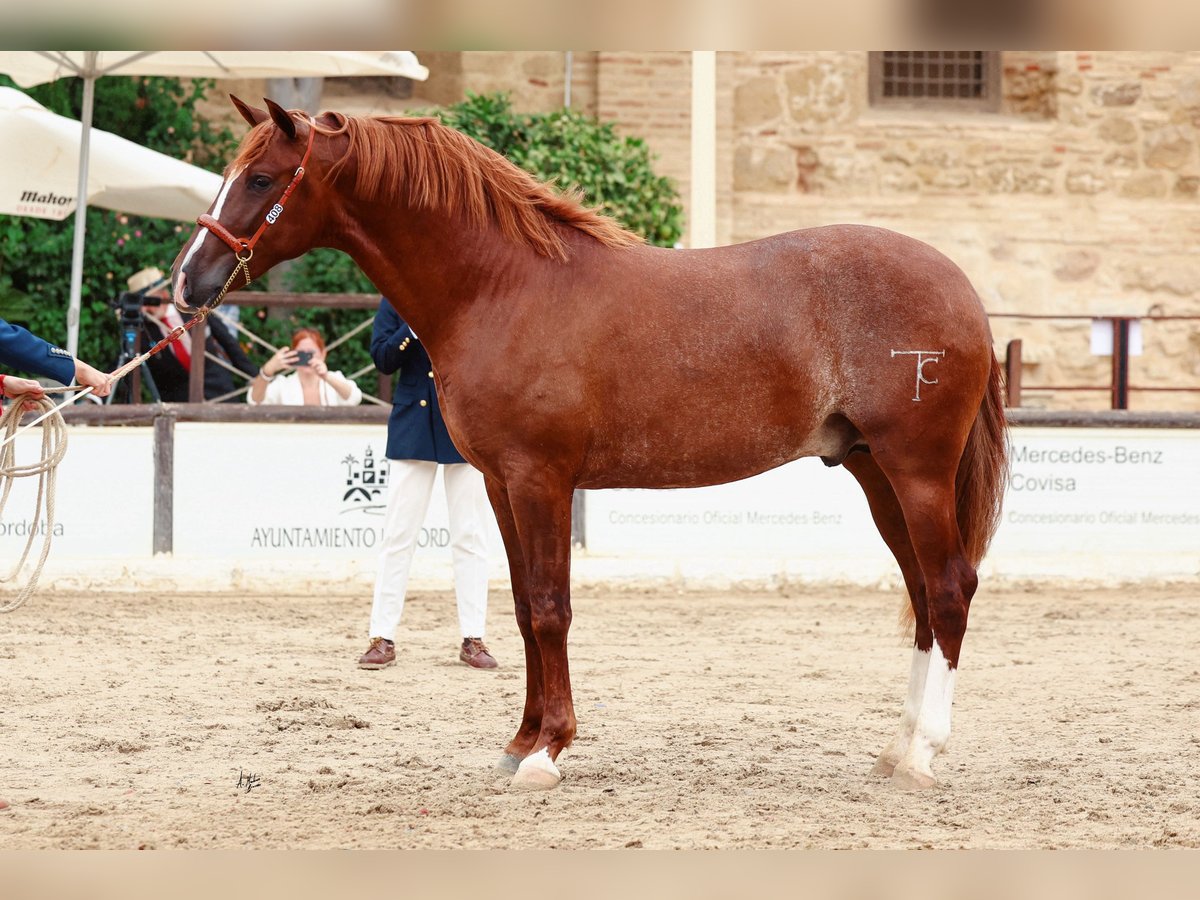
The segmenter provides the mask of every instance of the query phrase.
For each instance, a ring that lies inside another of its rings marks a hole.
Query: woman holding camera
[[[325,362],[325,343],[319,331],[311,328],[301,328],[293,334],[290,345],[277,351],[263,366],[251,382],[247,402],[252,405],[289,405],[353,406],[362,403],[362,393],[354,381],[346,377],[339,371],[329,371]],[[291,374],[283,375],[289,369]]]

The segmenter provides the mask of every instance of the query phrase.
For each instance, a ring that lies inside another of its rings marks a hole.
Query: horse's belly
[[[579,488],[669,488],[694,487],[725,483],[749,477],[802,457],[817,456],[839,461],[849,450],[857,436],[839,416],[821,422],[787,426],[776,426],[752,421],[706,422],[702,427],[687,429],[626,431],[596,444],[585,465]]]

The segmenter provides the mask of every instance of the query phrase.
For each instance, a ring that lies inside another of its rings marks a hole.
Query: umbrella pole
[[[67,350],[74,357],[78,357],[78,347],[88,191],[88,174],[91,127],[93,118],[97,51],[87,51],[83,72],[84,86],[79,170],[69,303],[67,318]]]

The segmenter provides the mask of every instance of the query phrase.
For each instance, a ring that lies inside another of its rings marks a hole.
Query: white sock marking
[[[931,656],[931,651],[923,651],[914,646],[911,663],[909,688],[902,716],[902,730],[910,738],[915,727],[921,707]]]
[[[931,653],[913,646],[907,697],[903,709],[899,730],[881,754],[881,761],[894,765],[905,755],[913,736],[921,708]]]
[[[547,749],[543,748],[538,752],[527,757],[520,763],[518,770],[537,769],[548,773],[552,775],[556,778],[561,778],[561,775],[555,764],[550,758]]]
[[[951,731],[951,710],[957,671],[950,668],[935,638],[928,659],[928,666],[914,733],[903,763],[918,772],[931,775],[931,762],[947,745]]]

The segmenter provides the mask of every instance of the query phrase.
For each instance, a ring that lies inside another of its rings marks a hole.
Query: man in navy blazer
[[[419,339],[384,297],[373,322],[371,355],[382,374],[394,374],[396,381],[388,427],[387,448],[389,493],[369,630],[370,645],[358,664],[363,669],[382,669],[395,663],[394,635],[401,617],[412,558],[434,486],[437,469],[441,464],[447,501],[458,615],[463,640],[458,658],[473,668],[496,668],[496,662],[484,643],[488,581],[485,524],[491,513],[481,473],[465,462],[450,438],[438,404],[431,362]]]
[[[87,364],[73,357],[66,351],[36,336],[23,327],[9,323],[0,318],[0,365],[25,371],[57,381],[69,387],[77,381],[81,385],[92,387],[94,396],[103,397],[109,393],[111,386],[106,376]]]

